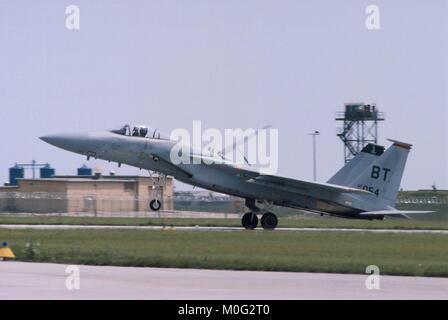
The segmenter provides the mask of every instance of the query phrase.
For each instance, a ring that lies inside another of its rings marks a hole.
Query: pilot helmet
[[[148,128],[145,126],[140,126],[139,133],[140,137],[146,137],[148,133]]]

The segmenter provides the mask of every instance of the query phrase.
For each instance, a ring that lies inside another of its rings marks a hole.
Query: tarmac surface
[[[0,225],[0,229],[25,230],[25,229],[42,230],[67,230],[86,229],[101,230],[110,229],[149,230],[165,230],[188,231],[213,231],[222,232],[241,231],[245,229],[241,227],[215,227],[193,226],[178,226],[174,227],[164,226],[120,226],[116,225],[112,226],[96,225],[30,225],[18,224],[16,225],[13,224],[9,225]],[[275,231],[292,232],[336,232],[379,233],[423,234],[443,234],[448,235],[448,230],[433,230],[389,229],[368,229],[346,228],[276,228]],[[262,227],[255,230],[258,231],[263,231]]]
[[[108,299],[209,300],[242,300],[253,299],[257,300],[298,299],[448,299],[448,278],[432,278],[389,276],[380,276],[380,290],[369,290],[366,286],[367,275],[295,273],[280,272],[235,271],[117,267],[93,266],[79,266],[74,269],[62,264],[34,263],[3,261],[0,265],[0,273],[2,277],[0,284],[0,300],[25,299]],[[76,268],[79,268],[79,289],[76,289],[77,282],[74,277],[77,273]]]

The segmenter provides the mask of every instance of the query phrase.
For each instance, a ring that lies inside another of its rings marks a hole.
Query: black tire
[[[257,227],[258,223],[258,217],[254,214],[251,212],[249,212],[244,214],[241,221],[244,228],[248,230],[253,230]]]
[[[155,199],[150,202],[150,206],[151,210],[155,211],[159,211],[161,208],[161,202],[159,200]]]
[[[275,214],[269,212],[262,215],[261,222],[262,227],[266,230],[273,230],[277,227],[278,223],[278,220]]]

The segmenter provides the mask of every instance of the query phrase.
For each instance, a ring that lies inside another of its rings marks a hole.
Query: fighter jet
[[[400,211],[394,208],[406,161],[412,145],[394,140],[389,140],[393,144],[385,151],[384,147],[370,143],[331,178],[325,183],[288,178],[276,175],[264,174],[254,169],[244,167],[219,155],[205,155],[192,148],[187,157],[201,160],[188,163],[173,163],[170,156],[172,148],[178,143],[156,129],[140,126],[132,128],[128,124],[119,130],[65,134],[47,135],[39,139],[57,147],[92,158],[125,164],[157,173],[156,191],[167,175],[171,175],[176,179],[187,184],[245,199],[246,206],[251,210],[243,215],[241,223],[244,228],[251,230],[257,228],[261,215],[261,227],[270,230],[277,228],[278,218],[272,211],[273,206],[280,206],[294,208],[331,216],[356,219],[381,220],[387,217],[395,217],[408,218],[407,214],[426,213],[430,211]],[[159,210],[162,204],[158,197],[150,201],[150,208],[155,211]],[[202,161],[205,156],[208,161]],[[209,161],[213,156],[215,161]]]

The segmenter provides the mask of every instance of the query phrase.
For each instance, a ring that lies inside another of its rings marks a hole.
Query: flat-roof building
[[[0,211],[9,212],[49,213],[62,212],[89,212],[93,213],[102,212],[133,212],[150,211],[149,202],[156,198],[157,192],[155,185],[156,178],[139,176],[101,176],[91,177],[69,176],[56,176],[51,178],[41,179],[17,179],[18,185],[12,186],[0,187]],[[164,185],[159,187],[159,199],[162,203],[162,210],[173,210],[173,177],[167,177]]]

